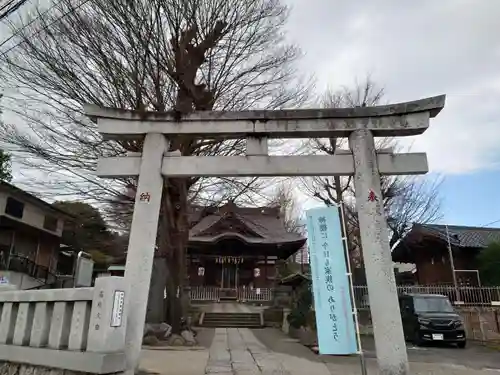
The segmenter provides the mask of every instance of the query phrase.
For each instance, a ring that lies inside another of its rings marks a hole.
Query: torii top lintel
[[[241,138],[250,136],[276,138],[335,137],[347,137],[353,130],[364,129],[371,130],[375,136],[408,136],[422,134],[429,127],[429,119],[435,117],[445,105],[445,94],[415,101],[371,107],[308,109],[233,111],[196,111],[184,116],[179,121],[179,116],[174,112],[138,111],[110,108],[103,108],[93,105],[85,105],[85,114],[98,123],[99,131],[106,139],[141,138],[147,133],[162,133],[167,136],[184,135],[199,137]]]

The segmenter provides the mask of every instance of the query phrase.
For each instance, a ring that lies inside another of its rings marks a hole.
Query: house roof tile
[[[464,226],[448,225],[448,231],[450,242],[455,246],[473,248],[482,248],[486,247],[493,242],[500,242],[500,228],[492,228],[478,227]],[[415,224],[412,230],[416,229],[422,232],[430,235],[434,235],[446,241],[448,238],[446,225],[430,224]]]
[[[415,262],[415,255],[421,248],[421,246],[428,246],[423,238],[435,238],[442,242],[443,246],[447,246],[448,238],[452,247],[466,250],[471,249],[481,249],[486,247],[493,242],[500,242],[500,228],[475,227],[469,226],[446,225],[432,224],[424,224],[414,223],[411,230],[392,250],[392,258],[394,262],[412,263]]]

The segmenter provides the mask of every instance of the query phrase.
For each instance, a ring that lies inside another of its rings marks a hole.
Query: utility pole
[[[456,272],[455,268],[454,261],[453,253],[450,240],[448,225],[445,225],[447,238],[448,251],[452,275],[453,285],[454,283],[456,301],[460,301],[460,297],[457,279],[456,276]]]

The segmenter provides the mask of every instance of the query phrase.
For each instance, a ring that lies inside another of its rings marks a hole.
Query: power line
[[[60,16],[44,27],[38,30],[29,36],[29,39],[37,35],[43,31],[49,28],[54,24],[63,18],[77,10],[90,1],[91,0],[85,0],[75,7]],[[19,30],[16,34],[19,34],[23,29],[31,24],[63,1],[61,0],[56,4],[55,4],[49,8],[39,16],[33,20],[24,27]],[[24,42],[22,39],[20,42],[14,45],[1,54],[0,57],[1,58],[5,57],[11,51],[16,48]],[[6,43],[7,42],[3,42],[0,47]],[[7,40],[8,42],[12,37]]]
[[[0,48],[2,47],[11,40],[15,37],[19,35],[21,32],[32,24],[50,11],[61,3],[64,0],[60,0],[60,1],[54,4],[47,9],[29,22],[21,28],[19,29],[15,32],[9,37],[1,43],[0,44]]]
[[[500,222],[500,219],[493,221],[483,225],[480,227],[486,227],[490,225],[495,224]]]
[[[0,7],[0,20],[2,20],[12,14],[16,11],[28,1],[29,0],[11,0],[7,2],[7,3]]]

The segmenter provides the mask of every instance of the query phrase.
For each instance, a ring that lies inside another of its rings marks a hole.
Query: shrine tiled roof
[[[219,208],[193,207],[190,217],[191,228],[189,242],[215,242],[224,237],[234,237],[248,243],[257,244],[303,243],[305,243],[305,238],[299,234],[287,231],[282,219],[279,214],[280,210],[276,207],[239,207],[234,204],[230,203]]]

